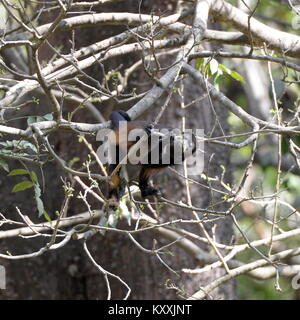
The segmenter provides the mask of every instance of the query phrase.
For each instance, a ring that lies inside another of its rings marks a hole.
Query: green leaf
[[[216,73],[218,70],[219,64],[217,60],[215,59],[213,59],[211,60],[209,66],[210,64],[210,70],[212,75]]]
[[[44,209],[44,205],[41,199],[40,198],[36,198],[36,202],[38,211],[38,217],[40,217],[44,214],[45,210]]]
[[[48,121],[52,121],[53,119],[53,114],[51,113],[49,113],[45,115],[44,114],[43,118]]]
[[[233,71],[228,68],[222,64],[219,64],[219,68],[226,73],[231,77],[236,80],[240,82],[245,82],[245,80],[242,75],[241,75],[235,71]]]
[[[46,211],[44,211],[43,214],[46,220],[52,225],[52,221],[50,217]]]
[[[33,123],[37,122],[37,121],[36,117],[32,116],[31,116],[27,118],[27,124],[29,125]]]
[[[220,86],[222,83],[222,76],[221,78],[220,74],[217,74],[214,78],[213,83],[215,87],[219,92],[220,90]]]
[[[21,175],[29,174],[29,172],[27,170],[23,169],[15,169],[11,171],[10,171],[8,175],[8,176],[12,176]]]
[[[27,118],[27,124],[29,125],[33,123],[44,121],[49,121],[53,120],[53,116],[52,113],[47,114],[42,116],[31,116]]]
[[[52,222],[51,219],[46,211],[45,211],[43,202],[40,197],[41,195],[41,191],[40,187],[38,183],[37,183],[35,184],[34,185],[34,189],[36,204],[38,212],[38,217],[44,216],[47,221],[51,223]]]
[[[38,183],[34,185],[35,198],[40,198],[41,194],[41,190],[39,184]]]
[[[236,80],[240,82],[245,82],[245,80],[243,76],[238,73],[234,71],[231,71],[229,75]]]
[[[32,181],[24,181],[22,182],[21,182],[17,184],[13,187],[12,192],[17,192],[25,190],[30,188],[34,186],[33,185]]]
[[[201,67],[202,67],[204,63],[204,59],[202,58],[197,58],[196,61],[196,69],[200,70],[201,72]]]
[[[6,151],[8,151],[5,153],[10,153],[19,154],[21,150],[22,151],[27,149],[31,149],[35,153],[37,153],[37,149],[36,146],[29,142],[25,140],[9,140],[11,141],[0,142],[0,145],[4,146],[4,149],[1,150],[2,154],[3,153]],[[12,150],[5,150],[6,149],[14,149]]]
[[[0,159],[0,167],[2,167],[5,171],[9,172],[9,167],[6,161],[2,159]]]
[[[38,183],[38,178],[35,172],[33,171],[31,171],[30,176],[31,174],[31,178],[34,183]]]
[[[225,73],[230,74],[231,70],[227,68],[227,67],[222,64],[219,64],[219,68],[225,72]]]

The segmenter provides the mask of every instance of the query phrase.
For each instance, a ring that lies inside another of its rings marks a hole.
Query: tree
[[[299,214],[294,197],[298,189],[299,157],[299,128],[297,90],[299,72],[300,38],[291,31],[298,13],[296,2],[244,1],[201,0],[193,1],[80,1],[61,0],[45,2],[1,0],[4,19],[1,40],[1,95],[0,156],[2,200],[0,208],[1,264],[7,268],[7,290],[0,291],[0,297],[21,299],[36,298],[101,298],[163,299],[174,298],[207,299],[214,298],[235,298],[235,281],[245,274],[249,279],[272,280],[279,292],[283,278],[297,277],[300,267],[296,257],[300,252],[293,239],[300,231],[296,224]],[[125,109],[132,118],[170,124],[174,127],[204,129],[204,136],[197,139],[203,142],[204,169],[194,177],[188,176],[186,165],[168,169],[154,180],[162,186],[163,196],[142,200],[132,180],[117,212],[107,207],[106,189],[110,179],[96,151],[99,145],[95,138],[98,131],[109,127],[108,116],[115,109]],[[280,19],[274,20],[268,10],[287,16],[291,24],[279,24]]]

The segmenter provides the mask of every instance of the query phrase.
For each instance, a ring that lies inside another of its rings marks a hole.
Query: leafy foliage
[[[28,117],[27,122],[28,126],[29,125],[33,123],[45,121],[49,121],[53,120],[53,115],[52,113],[48,113],[43,116],[32,116]]]
[[[43,216],[48,220],[50,219],[46,211],[45,210],[43,202],[41,199],[41,190],[37,175],[34,171],[30,171],[26,169],[20,168],[19,169],[15,169],[9,172],[8,176],[16,176],[25,175],[29,176],[30,180],[26,180],[18,183],[13,187],[12,192],[16,193],[22,191],[32,188],[34,189],[34,197],[36,204],[38,212],[39,217]]]
[[[5,171],[9,172],[9,168],[8,164],[5,160],[0,158],[0,168],[4,169]]]
[[[37,149],[35,145],[30,142],[26,140],[6,140],[8,141],[0,142],[0,146],[2,146],[0,152],[0,157],[2,152],[2,154],[21,156],[25,156],[35,154],[37,154]]]
[[[196,68],[209,77],[209,78],[212,77],[214,86],[218,89],[220,89],[220,85],[222,80],[222,76],[227,75],[231,77],[233,79],[240,82],[245,82],[245,81],[242,75],[235,71],[231,70],[223,64],[219,63],[216,59],[212,58],[198,58],[196,61]]]

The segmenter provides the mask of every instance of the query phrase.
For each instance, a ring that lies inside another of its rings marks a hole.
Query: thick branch
[[[260,45],[266,44],[268,48],[273,49],[288,56],[300,57],[300,37],[295,35],[277,30],[266,25],[260,22],[252,17],[250,21],[250,31],[255,45]],[[222,20],[232,25],[245,34],[248,34],[248,14],[226,2],[221,0],[216,0],[212,2],[211,10],[213,14],[218,17],[221,17]]]

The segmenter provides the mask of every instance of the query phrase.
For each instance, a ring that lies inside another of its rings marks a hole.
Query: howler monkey
[[[140,145],[135,146],[140,148],[139,162],[134,164],[140,164],[141,168],[139,174],[139,187],[143,198],[150,196],[161,196],[160,190],[150,186],[149,181],[151,176],[168,166],[182,162],[188,153],[190,154],[195,151],[196,145],[195,135],[186,136],[180,132],[176,134],[172,128],[160,125],[151,125],[144,121],[132,121],[127,113],[123,111],[113,111],[110,116],[114,137],[108,137],[109,143],[114,149],[114,162],[110,163],[108,172],[110,175],[114,173],[111,179],[109,190],[108,205],[115,208],[119,206],[119,200],[123,195],[125,190],[125,186],[120,176],[121,166],[118,166],[125,154],[129,159],[131,148],[140,141]]]

